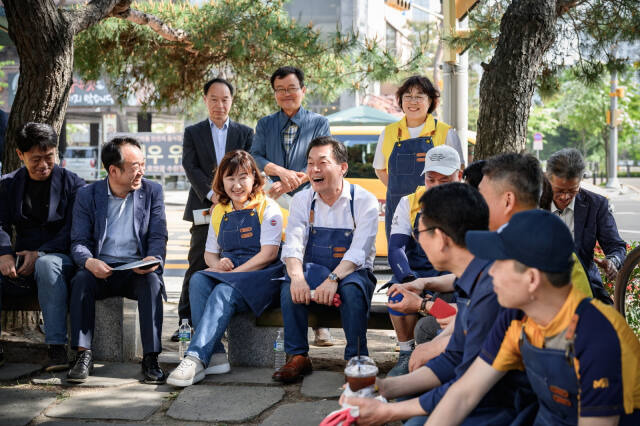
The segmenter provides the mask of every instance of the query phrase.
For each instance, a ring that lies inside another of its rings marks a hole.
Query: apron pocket
[[[416,175],[416,156],[415,152],[410,154],[398,154],[396,157],[396,170],[394,170],[396,175]]]

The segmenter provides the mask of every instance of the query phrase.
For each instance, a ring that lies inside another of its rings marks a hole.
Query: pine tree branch
[[[72,34],[77,34],[96,24],[107,16],[115,9],[129,8],[131,0],[91,0],[86,6],[72,9],[62,9],[61,13],[66,19],[72,29]]]
[[[185,45],[185,50],[192,53],[198,54],[200,52],[193,48],[193,44],[190,40],[187,32],[181,29],[174,29],[156,16],[127,7],[125,10],[118,10],[114,9],[110,16],[115,17],[129,21],[139,25],[151,27],[150,28],[163,38],[169,41],[181,43]]]

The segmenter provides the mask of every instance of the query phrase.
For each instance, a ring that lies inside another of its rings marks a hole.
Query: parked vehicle
[[[75,173],[87,182],[97,180],[97,147],[93,146],[88,147],[67,147],[60,166],[67,168]]]

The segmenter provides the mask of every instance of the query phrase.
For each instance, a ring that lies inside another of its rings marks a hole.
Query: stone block
[[[95,319],[95,327],[92,348],[95,360],[121,362],[139,359],[142,355],[137,306],[137,302],[121,297],[111,297],[96,302]]]
[[[35,417],[39,416],[42,411],[56,400],[56,394],[53,392],[48,392],[35,390],[11,388],[0,388],[0,426],[18,426],[25,425],[31,422]]]
[[[94,370],[84,383],[71,383],[66,380],[67,371],[55,372],[46,372],[32,379],[31,382],[36,385],[57,385],[87,388],[101,388],[116,387],[140,382],[143,378],[140,365],[136,363],[94,363]]]
[[[314,371],[312,374],[305,377],[303,382],[301,391],[303,395],[310,397],[317,397],[324,398],[339,397],[342,392],[342,387],[345,382],[345,377],[343,373],[327,371]]]
[[[261,426],[316,426],[331,412],[340,408],[338,401],[324,400],[319,401],[285,404],[280,406],[267,418],[261,424]]]
[[[168,416],[175,419],[187,421],[222,422],[244,422],[258,415],[281,400],[285,391],[279,388],[260,386],[191,386],[184,389],[173,403],[167,412]]]
[[[149,385],[134,385],[124,388],[115,388],[79,393],[46,410],[46,416],[58,418],[85,419],[143,420],[150,416],[161,407],[164,399],[170,394],[171,387],[163,385],[159,386]]]
[[[273,348],[279,327],[256,327],[255,316],[251,313],[242,313],[244,314],[234,315],[231,320],[227,330],[229,351],[228,349],[229,361],[232,366],[240,366],[272,368],[274,365],[274,353]]]
[[[203,383],[223,383],[246,384],[282,385],[281,383],[273,381],[271,377],[273,373],[273,368],[233,367],[229,373],[213,375],[207,375],[203,381]]]
[[[9,381],[18,379],[22,377],[27,376],[40,370],[44,367],[38,364],[22,363],[6,363],[4,366],[0,367],[0,381]]]

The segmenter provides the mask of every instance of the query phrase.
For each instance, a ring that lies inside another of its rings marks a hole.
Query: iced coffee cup
[[[367,356],[357,356],[352,358],[349,361],[344,371],[345,373],[345,377],[351,391],[356,392],[367,387],[372,386],[375,384],[378,369],[373,360]]]

